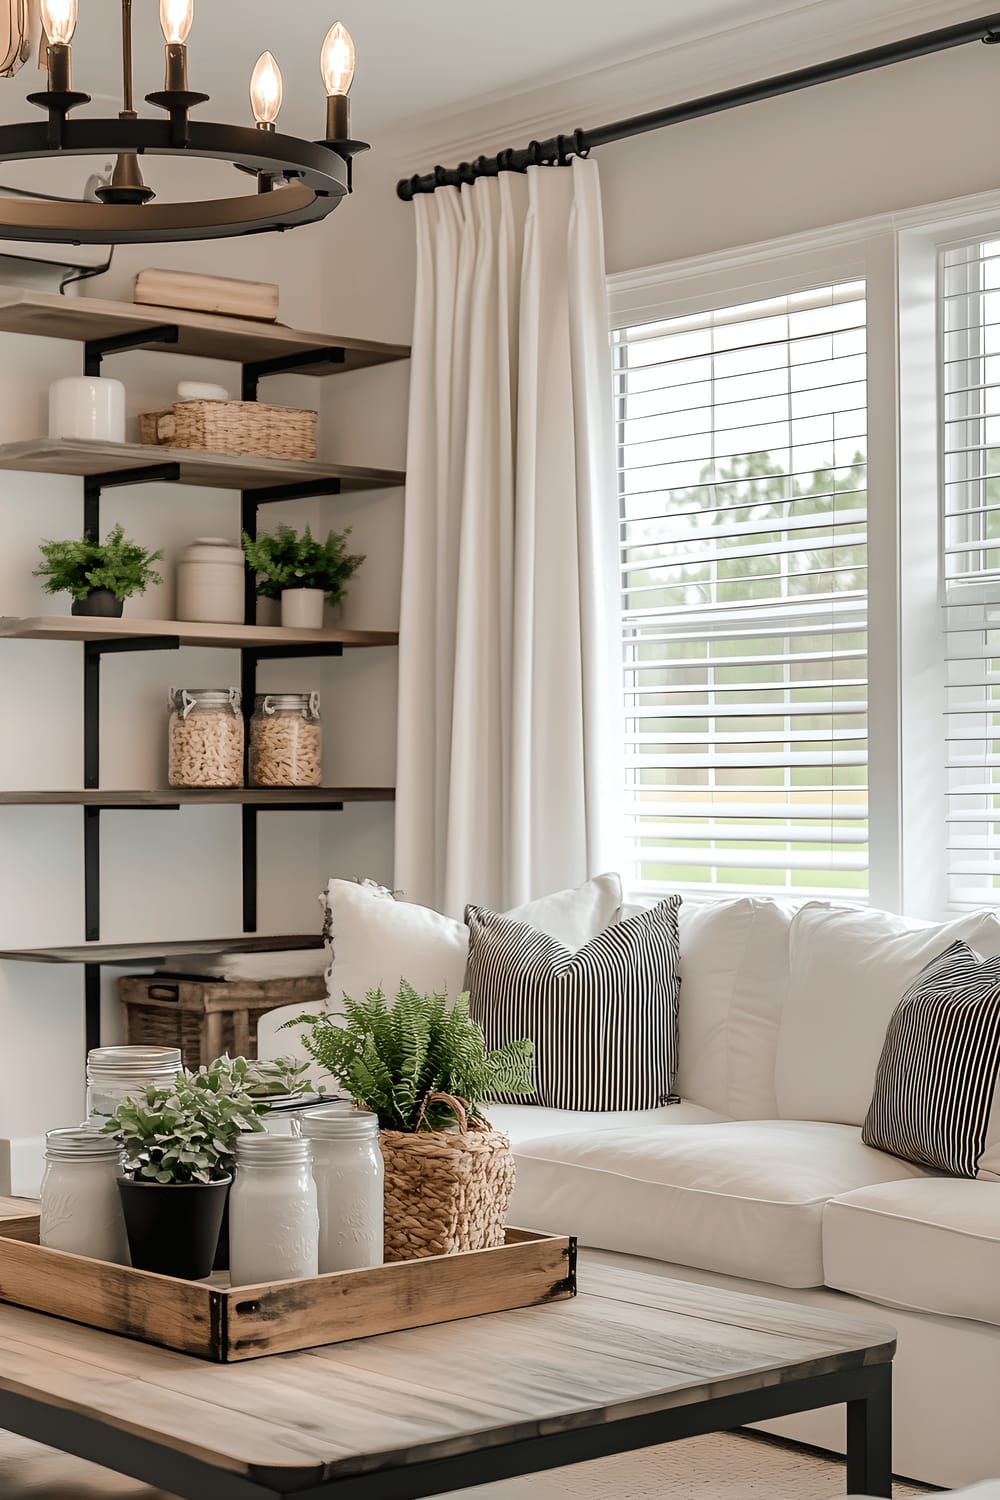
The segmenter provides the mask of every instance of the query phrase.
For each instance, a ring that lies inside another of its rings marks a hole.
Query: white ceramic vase
[[[98,377],[70,377],[54,381],[49,388],[49,437],[61,439],[103,441],[123,443],[126,435],[125,388],[120,381]]]
[[[320,630],[323,624],[325,595],[322,589],[297,588],[283,590],[281,596],[281,624],[285,627]]]

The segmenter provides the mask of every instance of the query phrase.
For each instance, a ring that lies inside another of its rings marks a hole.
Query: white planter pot
[[[125,388],[120,381],[98,377],[70,377],[54,381],[49,388],[49,437],[62,439],[124,442],[126,433]]]
[[[283,589],[281,596],[281,624],[285,627],[321,630],[323,623],[325,596],[322,589]]]

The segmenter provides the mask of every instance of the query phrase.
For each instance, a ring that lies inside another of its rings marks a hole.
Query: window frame
[[[865,280],[868,315],[868,578],[880,580],[878,589],[868,594],[869,754],[869,906],[901,910],[901,808],[899,668],[900,652],[896,319],[896,237],[890,226],[880,222],[865,226],[848,226],[687,261],[608,277],[609,326],[611,330],[809,290],[849,280]],[[726,899],[715,891],[706,900]]]

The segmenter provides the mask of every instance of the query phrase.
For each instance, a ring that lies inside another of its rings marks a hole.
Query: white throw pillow
[[[781,1117],[861,1125],[867,1113],[890,1017],[921,969],[957,941],[964,941],[984,957],[1000,956],[1000,922],[992,912],[971,913],[945,925],[920,924],[882,912],[811,903],[797,911],[790,928],[790,987],[780,1026],[776,1072],[777,1099]]]
[[[389,997],[394,996],[403,977],[421,993],[446,991],[453,996],[463,989],[470,934],[464,923],[417,904],[396,900],[382,888],[334,878],[329,883],[325,898],[327,914],[326,930],[332,946],[332,962],[326,974],[331,1007],[338,1010],[344,993],[361,999],[368,990],[381,986]],[[562,891],[513,909],[506,915],[533,926],[575,952],[617,919],[621,903],[621,884],[618,874],[603,874],[574,889]]]
[[[676,1086],[683,1098],[735,1119],[772,1119],[776,1117],[775,1070],[780,1021],[789,983],[789,935],[793,909],[767,899],[739,899],[684,903],[680,911],[679,1065]]]

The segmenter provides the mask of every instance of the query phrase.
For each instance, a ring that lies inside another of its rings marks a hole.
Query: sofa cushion
[[[361,999],[368,990],[382,985],[388,995],[395,995],[402,977],[422,992],[447,990],[452,996],[462,990],[468,953],[468,931],[464,923],[417,904],[394,899],[391,893],[374,884],[332,879],[325,894],[326,932],[332,948],[332,961],[326,977],[332,1007],[338,1010],[344,993]],[[592,878],[579,888],[559,892],[515,908],[506,915],[531,925],[575,951],[615,921],[621,904],[621,884],[617,873]]]
[[[774,1078],[780,1018],[788,986],[789,963],[788,946],[792,909],[766,899],[746,898],[702,903],[685,902],[680,911],[680,935],[679,1062],[677,1087],[682,1096],[731,1118],[775,1118],[778,1114]]]
[[[1000,1184],[942,1177],[919,1180],[899,1180],[866,1187],[831,1200],[824,1213],[823,1240],[827,1285],[890,1306],[1000,1325]]]
[[[823,1123],[780,1121],[741,1121],[724,1123],[620,1128],[596,1133],[535,1135],[516,1144],[517,1175],[510,1220],[524,1228],[576,1234],[585,1245],[636,1254],[787,1287],[823,1285],[822,1213],[828,1199],[872,1183],[927,1175],[921,1168],[862,1146],[857,1128]]]
[[[866,1144],[951,1175],[969,1178],[990,1173],[990,1157],[996,1160],[1000,1144],[1000,958],[980,959],[966,943],[957,942],[923,969],[892,1015],[876,1075],[872,1100],[861,1134]]]
[[[591,1134],[628,1128],[712,1124],[721,1122],[724,1117],[692,1103],[682,1102],[649,1110],[610,1112],[573,1111],[534,1106],[491,1103],[485,1106],[485,1112],[493,1126],[509,1138],[516,1149],[522,1141],[561,1135]]]
[[[992,912],[971,913],[944,925],[917,924],[883,912],[809,903],[795,914],[790,927],[790,983],[780,1023],[775,1084],[781,1117],[861,1125],[866,1116],[890,1016],[923,967],[960,939],[984,956],[1000,956],[1000,922]]]
[[[470,1016],[481,1028],[490,1051],[528,1037],[534,1048],[534,1085],[528,1102],[559,1108],[597,1111],[652,1108],[669,1103],[676,1069],[678,928],[679,896],[672,896],[634,917],[612,924],[574,952],[530,925],[473,905],[466,908],[470,952],[464,987],[470,994]],[[499,1089],[495,1097],[506,1103],[520,1102]]]

